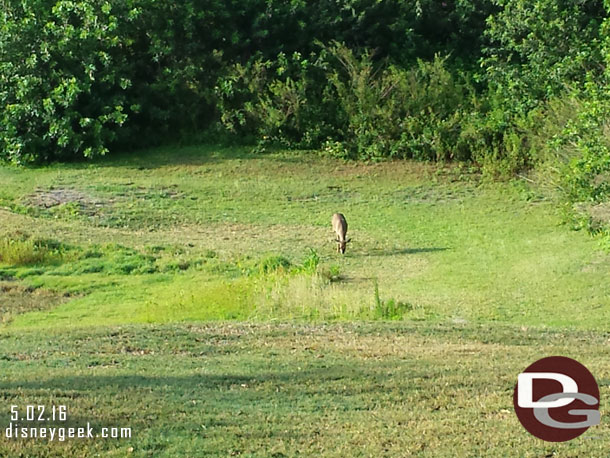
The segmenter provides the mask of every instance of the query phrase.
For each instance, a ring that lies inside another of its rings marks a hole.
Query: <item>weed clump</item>
[[[133,249],[118,245],[109,245],[102,249],[103,256],[95,260],[97,262],[90,262],[94,260],[87,262],[83,262],[81,267],[90,272],[106,272],[112,274],[126,275],[127,274],[145,274],[157,272],[156,259],[154,256],[143,254]]]
[[[320,263],[320,258],[317,252],[313,249],[309,247],[309,252],[305,258],[299,270],[305,273],[312,274],[316,273],[317,270]]]
[[[407,302],[398,301],[392,298],[387,300],[382,300],[379,293],[378,283],[375,281],[374,292],[374,299],[375,303],[372,312],[373,319],[380,320],[401,320],[406,313],[413,310],[413,305]]]
[[[59,242],[54,240],[47,240],[33,239],[29,235],[19,232],[0,239],[0,263],[11,266],[25,266],[43,264],[51,264],[61,261],[65,250],[63,245]]]
[[[258,263],[258,267],[259,273],[263,274],[267,274],[275,272],[288,272],[292,264],[288,259],[283,256],[276,255],[272,255],[264,259]]]

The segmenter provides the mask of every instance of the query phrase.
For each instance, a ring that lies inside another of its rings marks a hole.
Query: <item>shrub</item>
[[[575,228],[585,228],[593,232],[602,232],[610,226],[610,220],[605,209],[610,197],[610,99],[605,93],[606,84],[602,81],[595,82],[589,81],[583,90],[574,90],[562,96],[554,98],[538,109],[530,112],[530,128],[524,133],[523,142],[529,146],[536,163],[538,183],[551,189],[561,197],[564,216]]]
[[[486,78],[492,92],[501,91],[504,101],[504,109],[512,113],[526,114],[542,102],[564,92],[567,85],[583,83],[587,72],[600,73],[601,49],[599,45],[600,24],[606,14],[601,0],[562,1],[552,0],[492,0],[500,9],[488,18],[485,34],[489,41],[482,64],[486,74]]]
[[[325,49],[335,62],[329,76],[332,87],[331,97],[337,100],[341,114],[338,119],[345,121],[341,128],[345,149],[352,157],[360,159],[376,159],[386,157],[413,158],[427,160],[451,159],[458,132],[461,106],[467,102],[465,86],[459,83],[446,68],[446,59],[437,56],[430,62],[418,60],[416,65],[406,70],[393,65],[375,64],[371,53],[366,52],[359,56],[343,45],[335,42]]]
[[[253,134],[262,142],[272,142],[295,147],[323,147],[323,152],[335,157],[365,159],[378,159],[386,157],[414,158],[428,160],[450,159],[455,157],[454,146],[459,135],[462,106],[468,104],[466,86],[458,81],[446,68],[446,60],[437,56],[432,62],[417,61],[411,69],[405,70],[384,61],[374,62],[371,52],[356,53],[342,44],[335,42],[305,59],[297,52],[289,59],[281,53],[275,61],[256,59],[246,65],[236,64],[229,74],[220,79],[216,87],[222,121],[228,129],[243,134]],[[464,159],[468,152],[463,150],[458,158]]]
[[[230,12],[239,8],[237,3],[211,5],[206,9],[194,0],[176,4],[151,0],[105,0],[100,2],[91,0],[2,0],[0,16],[0,159],[21,163],[89,157],[105,154],[112,145],[139,147],[203,127],[213,115],[212,88],[222,57],[221,45],[235,28]],[[233,51],[239,54],[237,45]]]
[[[601,66],[600,25],[606,15],[602,2],[597,0],[571,1],[537,0],[532,2],[521,0],[492,0],[498,10],[487,18],[487,27],[484,33],[488,43],[483,50],[484,57],[481,61],[482,74],[476,77],[486,85],[482,103],[477,104],[468,121],[469,127],[463,131],[460,141],[464,146],[472,148],[472,157],[485,168],[495,174],[509,175],[536,164],[539,155],[534,146],[539,128],[536,122],[545,122],[541,116],[546,110],[546,104],[572,90],[583,89],[587,75],[600,76],[604,70]],[[475,138],[478,131],[481,135]]]
[[[610,198],[610,101],[593,100],[584,103],[580,111],[575,113],[574,119],[567,123],[560,135],[553,139],[552,146],[565,161],[560,167],[562,188],[570,201],[598,203],[604,202]]]
[[[472,62],[479,54],[479,44],[486,16],[492,8],[489,0],[463,0],[459,2],[362,0],[309,2],[268,0],[228,0],[224,2],[161,2],[154,0],[1,0],[0,21],[0,159],[21,163],[89,157],[106,153],[111,146],[138,146],[195,133],[206,128],[230,107],[219,105],[213,88],[221,75],[227,83],[243,68],[256,70],[272,60],[277,78],[269,82],[262,97],[252,107],[260,119],[270,118],[259,134],[284,140],[295,137],[296,146],[320,144],[330,134],[335,123],[322,123],[335,113],[326,113],[327,105],[310,99],[313,88],[321,81],[309,73],[313,66],[298,67],[319,50],[312,39],[344,41],[348,46],[372,49],[400,64],[412,63],[417,57],[428,59],[440,50],[455,54],[457,60]],[[303,56],[293,71],[281,62],[290,62],[296,54]],[[232,97],[231,88],[220,86],[223,96]],[[312,120],[319,119],[319,128]],[[309,103],[303,105],[305,94]]]
[[[284,146],[305,148],[318,147],[325,137],[333,135],[335,113],[332,102],[323,100],[324,76],[321,66],[320,56],[313,53],[307,58],[296,52],[289,57],[280,52],[273,61],[259,56],[252,59],[245,65],[238,63],[230,67],[227,73],[218,80],[215,89],[222,124],[231,132],[244,136],[253,135],[261,144],[276,143]]]
[[[316,250],[309,248],[309,252],[305,258],[303,262],[300,271],[310,274],[316,274],[317,270],[320,263],[320,258]]]
[[[124,92],[131,84],[128,73],[123,72],[126,62],[120,51],[125,42],[121,36],[120,21],[109,2],[31,0],[26,2],[3,1],[3,11],[0,15],[0,106],[2,110],[0,117],[0,157],[18,163],[59,158],[66,159],[75,155],[92,156],[107,153],[107,144],[115,140],[117,130],[126,120],[127,107]],[[123,21],[132,21],[137,15],[136,10],[128,11],[122,8]]]

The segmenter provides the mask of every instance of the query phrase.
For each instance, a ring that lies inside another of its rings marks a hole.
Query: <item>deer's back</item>
[[[339,213],[335,213],[332,218],[332,224],[334,231],[343,235],[347,232],[347,223],[345,218],[343,214]]]

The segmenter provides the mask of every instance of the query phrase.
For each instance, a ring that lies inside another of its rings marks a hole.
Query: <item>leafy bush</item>
[[[480,167],[486,175],[500,177],[509,177],[526,168],[531,167],[534,163],[527,140],[532,126],[527,115],[517,115],[505,111],[502,107],[504,102],[500,96],[489,93],[483,96],[472,95],[470,111],[462,113],[460,120],[460,128],[454,148],[456,152],[455,158],[471,160]]]
[[[564,157],[569,158],[566,163],[562,165],[561,176],[563,187],[570,201],[599,203],[610,199],[610,101],[603,102],[595,99],[585,104],[580,112],[576,113],[575,119],[564,127],[563,132],[553,141],[553,146],[560,151],[571,150],[576,150],[576,154],[564,153]]]
[[[2,0],[0,18],[0,159],[21,163],[89,157],[106,153],[110,147],[141,147],[152,142],[191,135],[208,127],[226,111],[214,88],[219,77],[228,83],[242,69],[249,71],[267,70],[271,61],[277,77],[267,85],[265,94],[251,108],[260,120],[269,117],[267,124],[254,130],[260,135],[290,141],[296,146],[316,145],[335,135],[332,104],[311,97],[320,80],[316,67],[306,62],[319,50],[313,39],[344,42],[352,48],[374,49],[378,57],[388,57],[396,64],[409,65],[418,58],[428,59],[441,50],[462,65],[472,65],[479,54],[484,19],[495,7],[487,0],[462,0],[458,2],[366,0],[304,2],[271,0],[233,0],[203,3],[193,0],[176,3],[151,0]],[[221,95],[233,97],[230,87],[220,85]],[[297,55],[297,63],[286,66]]]
[[[320,263],[320,258],[316,250],[310,248],[308,253],[305,258],[302,264],[301,271],[306,273],[313,274],[317,272],[318,267]]]
[[[570,95],[550,103],[546,116],[555,122],[548,128],[541,131],[538,136],[545,152],[544,161],[541,166],[544,179],[552,182],[560,191],[567,209],[566,216],[575,228],[585,228],[593,232],[602,232],[610,228],[610,213],[607,209],[610,198],[610,99],[599,86],[589,84],[587,94]]]
[[[131,84],[131,80],[122,71],[126,58],[119,53],[123,44],[119,20],[110,3],[37,0],[24,2],[3,1],[3,11],[0,15],[0,104],[2,111],[0,118],[0,157],[19,163],[56,158],[68,158],[75,155],[91,156],[107,152],[107,144],[116,138],[116,128],[121,126],[126,119],[126,102],[123,93]],[[137,15],[137,10],[122,9],[123,21],[132,21]]]
[[[571,91],[582,89],[588,76],[599,77],[603,70],[601,66],[600,25],[606,15],[602,2],[597,0],[569,1],[537,0],[533,2],[521,0],[492,0],[498,10],[488,17],[485,33],[487,40],[481,65],[484,73],[477,77],[487,85],[481,103],[476,103],[466,128],[461,136],[461,141],[470,147],[474,159],[493,173],[510,174],[538,163],[539,155],[534,146],[539,136],[539,123],[546,124],[542,115],[547,111],[547,104]]]
[[[0,159],[20,163],[90,157],[106,153],[112,147],[134,147],[193,134],[220,123],[241,137],[296,148],[317,148],[334,157],[374,160],[389,157],[429,160],[472,160],[491,173],[509,175],[553,157],[554,151],[573,149],[568,160],[560,159],[561,185],[574,201],[602,202],[608,197],[604,180],[607,164],[605,121],[607,102],[602,90],[596,95],[584,86],[588,80],[607,88],[602,62],[609,53],[607,12],[601,0],[558,1],[546,0],[460,0],[452,3],[433,0],[350,0],[332,1],[228,0],[224,2],[133,0],[0,0]],[[578,114],[560,122],[561,131],[551,128],[553,112],[568,93],[587,101]]]
[[[415,66],[407,70],[392,65],[374,64],[372,55],[367,52],[358,57],[353,51],[336,42],[325,49],[336,62],[328,77],[333,89],[330,96],[337,101],[341,114],[338,119],[345,121],[341,128],[345,150],[350,156],[360,159],[375,159],[387,157],[413,158],[427,160],[450,159],[453,155],[452,147],[456,143],[462,104],[467,103],[465,87],[457,81],[445,67],[446,60],[437,56],[430,62],[418,60]]]
[[[561,200],[564,217],[575,228],[586,228],[594,232],[601,232],[606,227],[610,227],[610,217],[605,216],[604,206],[610,199],[610,100],[605,93],[606,84],[601,81],[594,83],[590,81],[583,90],[573,90],[561,96],[553,98],[528,114],[526,121],[521,124],[521,132],[518,140],[521,150],[519,157],[526,157],[537,167],[532,177],[536,179],[537,185]]]
[[[382,61],[376,64],[370,51],[358,55],[344,45],[335,42],[305,59],[297,52],[289,59],[281,53],[274,61],[257,58],[246,65],[235,64],[230,73],[219,79],[216,87],[222,121],[227,128],[243,135],[252,134],[263,142],[274,142],[289,146],[310,147],[324,147],[323,151],[335,157],[370,159],[393,157],[433,160],[456,158],[453,148],[457,141],[462,107],[468,103],[468,93],[464,84],[458,82],[446,68],[446,60],[437,56],[432,62],[417,61],[411,69],[405,70]],[[464,150],[456,156],[460,159],[466,159],[469,152]]]
[[[238,63],[230,67],[228,73],[218,80],[215,89],[222,123],[229,131],[242,135],[252,135],[261,143],[277,143],[291,147],[317,147],[326,136],[333,135],[334,110],[332,108],[333,103],[323,99],[324,75],[321,69],[323,65],[320,56],[313,53],[307,59],[296,52],[289,57],[281,53],[273,60],[265,60],[260,56],[253,59],[244,65]]]
[[[491,90],[501,92],[504,100],[504,108],[510,112],[525,114],[543,102],[564,92],[567,85],[583,83],[585,75],[589,72],[600,73],[601,49],[599,45],[600,23],[606,15],[602,0],[537,0],[533,1],[517,0],[493,0],[500,10],[488,18],[485,34],[489,41],[482,64]]]
[[[261,260],[258,264],[260,274],[267,274],[277,272],[286,272],[292,265],[290,261],[286,258],[282,256],[278,255],[273,255]]]
[[[0,20],[0,158],[18,163],[87,157],[103,154],[113,145],[140,147],[169,137],[203,128],[214,114],[212,86],[225,55],[232,59],[242,51],[230,37],[239,19],[232,12],[246,14],[237,2],[217,2],[207,7],[194,0],[174,4],[152,0],[105,0],[101,2],[90,0],[3,0]]]

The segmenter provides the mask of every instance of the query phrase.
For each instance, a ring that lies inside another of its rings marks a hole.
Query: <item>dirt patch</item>
[[[610,202],[607,202],[596,205],[590,207],[589,212],[592,217],[594,221],[601,225],[606,226],[610,226]]]
[[[146,187],[140,186],[136,187],[131,190],[131,197],[138,199],[182,199],[186,197],[185,193],[177,189],[177,185],[169,185],[171,186],[150,187]]]
[[[7,323],[17,315],[33,311],[47,310],[66,302],[70,299],[70,295],[58,293],[41,288],[36,288],[28,287],[12,281],[0,281],[0,323]]]
[[[598,253],[596,257],[590,262],[581,269],[582,272],[608,272],[610,269],[610,254],[601,252],[603,253]]]
[[[388,200],[392,199],[396,201],[401,201],[410,203],[425,204],[441,204],[453,202],[461,202],[476,195],[477,190],[475,186],[458,186],[460,187],[445,186],[437,187],[429,185],[421,185],[396,189],[387,195]]]
[[[42,209],[52,209],[55,207],[71,205],[81,213],[92,215],[97,213],[105,204],[104,202],[76,189],[66,188],[55,188],[46,190],[38,189],[24,198],[21,202],[27,206]]]
[[[610,228],[610,202],[604,202],[596,205],[582,203],[578,203],[573,206],[573,209],[576,215],[589,219],[589,230],[594,232]]]

